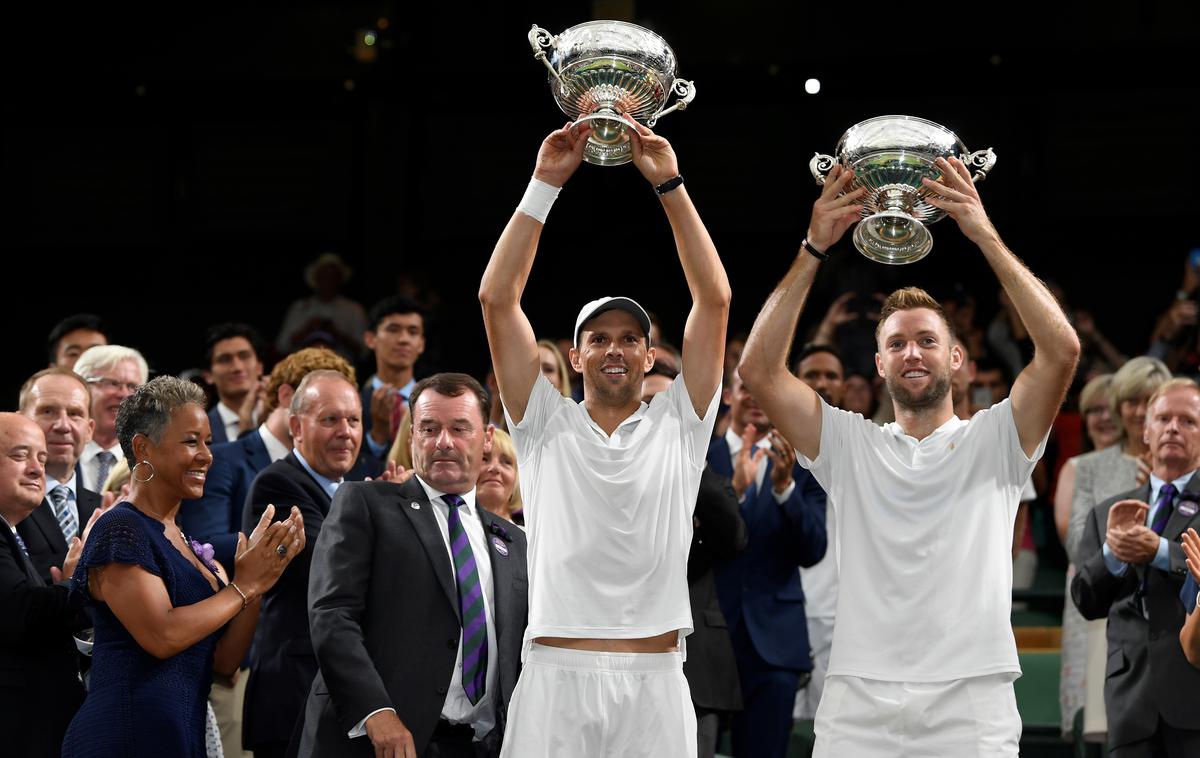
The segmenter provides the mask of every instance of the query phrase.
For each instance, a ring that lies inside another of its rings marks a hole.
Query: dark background
[[[339,252],[355,268],[347,292],[368,307],[407,273],[440,290],[443,306],[432,333],[441,357],[425,369],[454,368],[482,374],[488,363],[476,291],[488,254],[526,186],[540,139],[564,122],[525,38],[533,22],[556,32],[594,17],[624,17],[665,36],[699,93],[689,111],[664,117],[658,128],[675,146],[688,187],[727,265],[734,293],[731,331],[744,330],[794,254],[817,191],[806,166],[814,151],[829,152],[848,125],[886,112],[924,116],[953,128],[971,149],[994,146],[999,162],[980,192],[1007,243],[1040,275],[1062,282],[1072,303],[1095,311],[1100,329],[1128,353],[1141,352],[1155,316],[1173,297],[1187,251],[1200,243],[1194,188],[1197,5],[1148,1],[1115,8],[1081,2],[1019,6],[792,4],[753,2],[584,2],[414,5],[355,1],[116,11],[109,7],[10,15],[5,25],[0,230],[4,278],[3,321],[10,343],[0,385],[9,406],[23,378],[45,365],[44,337],[68,313],[93,310],[109,320],[113,341],[142,349],[156,371],[175,372],[201,363],[204,326],[223,320],[247,320],[272,339],[291,300],[306,293],[303,265],[325,249]],[[604,294],[629,293],[662,316],[667,338],[677,342],[689,302],[667,224],[650,188],[633,167],[601,168],[584,164],[565,188],[550,217],[524,303],[540,336],[567,336],[580,303]],[[806,324],[817,318],[837,291],[919,284],[942,296],[960,282],[978,297],[983,320],[994,310],[997,285],[977,250],[947,220],[933,227],[935,251],[921,263],[895,269],[868,262],[845,239],[818,281]],[[367,29],[379,35],[370,63],[355,56],[356,42]],[[809,76],[823,82],[818,96],[803,93]]]

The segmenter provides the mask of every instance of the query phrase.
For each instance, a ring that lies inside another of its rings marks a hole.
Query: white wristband
[[[550,209],[561,191],[561,187],[555,187],[532,177],[517,210],[544,224]]]

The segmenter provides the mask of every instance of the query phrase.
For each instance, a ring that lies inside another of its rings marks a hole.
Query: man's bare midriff
[[[678,650],[679,631],[675,630],[654,637],[623,639],[544,637],[539,637],[532,640],[538,644],[553,647],[600,652],[629,653],[659,653],[674,652]]]

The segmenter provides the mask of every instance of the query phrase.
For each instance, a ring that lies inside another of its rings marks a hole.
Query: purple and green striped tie
[[[487,666],[487,633],[484,599],[477,564],[458,509],[466,503],[459,495],[447,494],[442,499],[450,506],[447,519],[449,539],[454,564],[459,603],[462,621],[462,686],[470,702],[475,705],[484,694]]]

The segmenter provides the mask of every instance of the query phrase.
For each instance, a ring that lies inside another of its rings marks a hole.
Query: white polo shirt
[[[517,451],[528,539],[529,615],[525,641],[544,636],[617,639],[650,637],[678,629],[690,634],[692,624],[685,567],[692,537],[692,515],[720,394],[718,387],[703,418],[697,416],[681,375],[664,391],[645,403],[608,436],[592,419],[583,404],[564,397],[544,376],[537,377],[524,416],[518,425],[505,412]]]
[[[906,435],[896,422],[880,427],[857,414],[832,408],[822,401],[822,432],[818,459],[798,458],[825,489],[837,514],[840,578],[829,674],[889,681],[936,682],[1020,670],[1010,619],[1013,525],[1022,489],[1047,442],[1044,437],[1031,459],[1022,452],[1010,402],[1006,400],[964,421],[954,416],[922,441]]]

